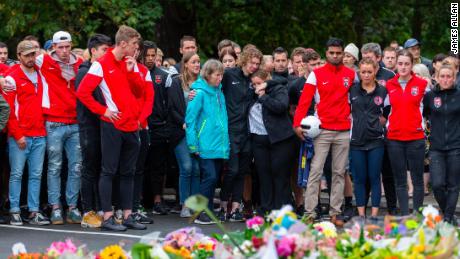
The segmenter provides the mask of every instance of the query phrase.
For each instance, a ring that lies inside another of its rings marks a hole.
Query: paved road
[[[121,233],[107,232],[101,231],[97,229],[83,229],[78,225],[67,225],[39,227],[28,225],[20,226],[0,225],[0,258],[7,258],[11,253],[11,246],[17,242],[23,242],[29,252],[36,251],[44,252],[53,241],[64,240],[71,237],[77,245],[86,244],[90,250],[96,250],[107,245],[114,244],[123,244],[128,250],[134,242],[138,242],[142,236],[153,232],[160,231],[160,236],[163,237],[168,233],[179,228],[190,226],[196,226],[201,228],[205,234],[220,233],[220,230],[214,225],[203,226],[194,224],[189,224],[188,220],[173,214],[166,216],[154,216],[155,224],[149,225],[147,230],[139,231],[130,230]],[[231,231],[245,228],[245,223],[224,223],[225,227]]]

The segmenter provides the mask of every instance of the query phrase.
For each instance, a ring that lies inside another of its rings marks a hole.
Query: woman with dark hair
[[[444,216],[444,220],[454,225],[458,225],[455,215],[456,204],[458,200],[460,184],[460,104],[460,90],[455,87],[456,73],[458,72],[451,66],[443,65],[437,69],[436,78],[437,84],[433,91],[426,93],[424,100],[424,114],[427,115],[431,122],[430,143],[430,159],[431,181],[435,198]]]
[[[372,204],[371,217],[377,217],[380,205],[381,195],[381,176],[380,176],[384,151],[384,127],[380,122],[380,118],[383,114],[384,101],[387,94],[386,88],[378,84],[376,80],[376,75],[379,67],[377,63],[370,59],[363,59],[359,64],[359,70],[360,82],[353,85],[350,89],[351,110],[352,118],[352,126],[350,147],[351,159],[351,165],[354,183],[354,189],[359,216],[365,217],[366,195],[366,183],[369,182],[371,189],[371,200]]]
[[[260,193],[261,205],[258,212],[263,215],[268,212],[275,209],[279,209],[284,205],[292,203],[290,183],[291,165],[296,153],[295,149],[291,148],[295,145],[295,134],[292,128],[292,124],[288,114],[289,101],[287,88],[284,86],[286,79],[282,78],[275,80],[270,80],[270,75],[264,70],[258,70],[250,77],[255,91],[255,98],[249,109],[249,129],[251,136],[255,164],[260,185]]]
[[[427,89],[427,81],[418,77],[411,71],[414,64],[414,59],[411,53],[407,50],[400,50],[397,55],[396,67],[398,72],[395,77],[389,80],[386,85],[388,93],[388,97],[386,101],[391,107],[391,112],[388,118],[387,127],[387,144],[388,152],[394,176],[396,193],[400,207],[400,213],[403,215],[409,215],[409,209],[407,183],[407,171],[410,171],[413,186],[413,207],[414,211],[418,211],[423,204],[424,196],[424,185],[423,181],[425,145],[424,136],[424,125],[422,113],[423,101],[424,94]]]
[[[197,80],[200,70],[200,57],[194,52],[184,53],[181,63],[181,72],[179,76],[174,78],[168,93],[168,119],[170,127],[170,140],[171,144],[174,148],[175,155],[179,166],[179,198],[182,208],[180,215],[182,217],[191,217],[191,211],[185,207],[185,200],[190,196],[199,192],[200,174],[198,160],[190,153],[186,142],[185,133],[185,116],[186,110],[189,100],[188,96],[191,90],[191,84]]]
[[[224,67],[224,69],[229,68],[235,67],[236,66],[237,56],[233,48],[224,48],[219,54],[219,60],[223,63]]]

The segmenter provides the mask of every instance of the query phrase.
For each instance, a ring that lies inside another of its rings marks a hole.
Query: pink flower
[[[277,252],[280,257],[286,256],[286,257],[291,255],[295,249],[295,244],[293,239],[289,237],[284,237],[278,242],[277,247]]]
[[[264,224],[264,220],[263,218],[259,216],[256,216],[246,221],[246,223],[247,227],[252,229],[253,228],[257,226],[260,226]]]
[[[49,248],[47,250],[48,255],[57,256],[67,252],[67,253],[74,254],[77,252],[77,248],[72,242],[70,239],[66,239],[66,241],[64,242],[53,242]]]

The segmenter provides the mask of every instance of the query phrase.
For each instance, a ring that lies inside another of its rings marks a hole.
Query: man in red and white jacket
[[[74,82],[79,66],[83,61],[78,57],[71,53],[72,41],[69,32],[59,31],[53,35],[53,49],[52,53],[39,55],[36,59],[36,64],[45,78],[47,83],[43,87],[43,98],[42,103],[43,111],[45,116],[47,135],[48,173],[47,177],[48,189],[48,203],[52,205],[51,224],[64,224],[63,215],[60,203],[61,188],[61,171],[63,158],[63,154],[66,154],[68,162],[68,174],[66,188],[65,192],[66,202],[69,207],[66,219],[67,223],[81,224],[81,215],[77,207],[80,185],[81,176],[82,160],[76,109],[76,99]]]
[[[348,97],[348,92],[355,79],[355,72],[343,65],[343,41],[335,38],[330,38],[326,44],[327,48],[326,54],[327,62],[325,66],[315,69],[308,77],[298,104],[294,118],[294,129],[299,138],[304,139],[304,135],[300,126],[301,121],[306,115],[314,96],[317,107],[316,113],[320,120],[322,130],[319,136],[315,138],[314,142],[315,154],[312,160],[309,178],[305,196],[305,207],[306,213],[312,221],[316,215],[315,211],[318,201],[319,185],[323,170],[324,164],[330,149],[332,148],[332,186],[330,204],[330,210],[331,222],[339,226],[343,225],[343,221],[340,216],[343,199],[344,185],[344,175],[348,161],[349,145],[349,131],[351,126],[350,111],[350,107]]]
[[[26,163],[29,165],[27,202],[30,214],[29,219],[29,224],[42,225],[50,224],[49,220],[39,212],[40,190],[44,158],[46,150],[46,136],[45,123],[42,108],[42,88],[47,83],[35,65],[35,59],[36,55],[39,51],[31,41],[24,40],[20,42],[17,47],[17,53],[20,64],[18,68],[10,72],[5,79],[14,90],[4,94],[11,108],[11,112],[7,126],[8,128],[8,134],[9,156],[11,171],[9,182],[10,218],[10,224],[15,225],[22,225],[22,219],[20,215],[20,200],[23,170]]]
[[[124,231],[128,228],[141,230],[146,229],[145,225],[138,223],[132,214],[134,174],[140,146],[139,131],[141,123],[139,119],[141,113],[137,99],[142,97],[146,82],[141,77],[134,57],[141,35],[133,28],[126,26],[121,26],[115,36],[116,45],[97,61],[92,64],[88,72],[80,84],[77,93],[79,100],[93,112],[101,116],[101,136],[102,170],[99,182],[99,193],[101,206],[104,213],[103,229],[115,231]],[[112,186],[113,178],[118,171],[120,175],[120,183],[119,196],[120,206],[123,211],[123,220],[121,225],[114,218],[112,208]],[[92,93],[97,86],[101,89],[106,105],[102,105],[94,99]]]

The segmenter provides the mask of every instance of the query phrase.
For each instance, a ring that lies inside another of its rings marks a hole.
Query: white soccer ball
[[[319,119],[315,116],[308,116],[301,120],[301,128],[303,129],[305,137],[309,137],[313,139],[319,135],[321,131],[320,127],[321,123]]]

